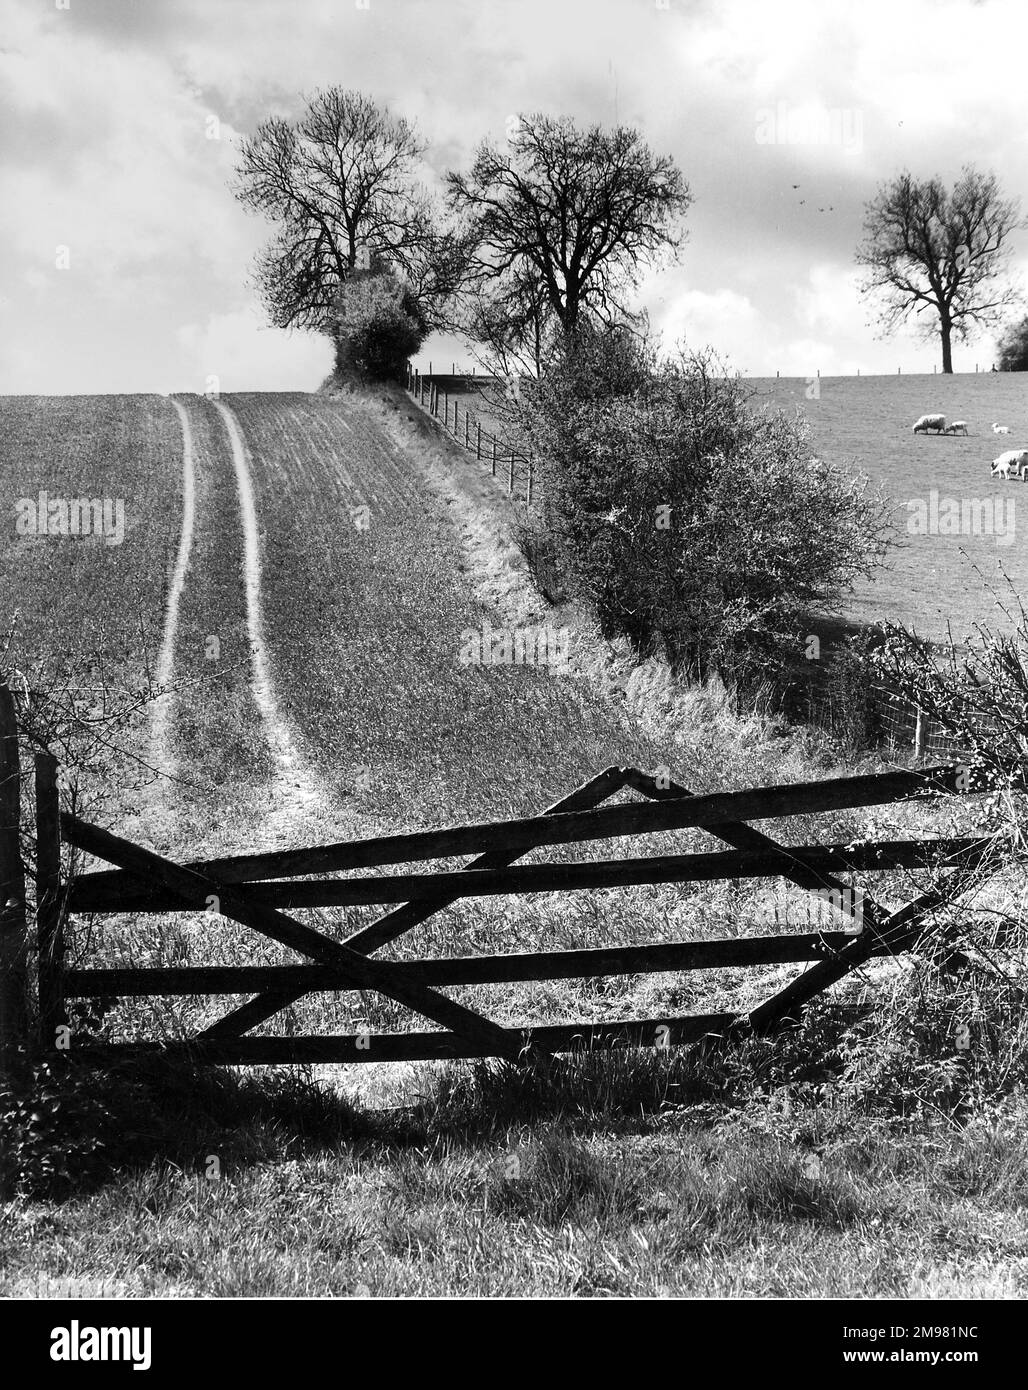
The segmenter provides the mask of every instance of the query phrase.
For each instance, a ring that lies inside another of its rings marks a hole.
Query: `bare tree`
[[[465,320],[470,332],[484,331],[498,355],[512,353],[537,364],[547,334],[573,335],[583,314],[605,321],[626,315],[625,294],[636,284],[639,268],[663,252],[677,252],[682,239],[677,222],[692,200],[680,171],[668,156],[655,157],[636,131],[626,128],[581,130],[569,119],[534,115],[520,118],[504,152],[482,144],[469,174],[448,175],[450,208],[461,217],[468,240],[467,289],[472,308]]]
[[[865,208],[864,241],[857,249],[856,262],[870,271],[860,289],[884,296],[879,322],[886,335],[927,310],[929,317],[918,321],[924,337],[941,339],[943,373],[952,373],[952,337],[964,342],[974,327],[990,327],[1021,295],[1004,280],[1011,233],[1022,225],[1017,201],[1003,198],[995,176],[965,167],[950,193],[937,178],[919,182],[906,171],[881,188]]]
[[[354,268],[389,269],[408,281],[430,320],[442,315],[442,305],[460,281],[462,260],[458,243],[437,231],[430,198],[415,180],[424,145],[413,126],[403,118],[395,118],[360,93],[335,87],[316,92],[297,124],[275,117],[264,122],[242,146],[234,191],[242,203],[275,221],[278,233],[257,259],[256,281],[275,324],[331,331],[333,305],[340,288]]]

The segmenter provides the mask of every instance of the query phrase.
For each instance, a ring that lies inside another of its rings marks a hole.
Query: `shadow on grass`
[[[457,1064],[430,1073],[417,1103],[388,1110],[362,1109],[303,1069],[265,1069],[243,1072],[147,1057],[103,1068],[50,1059],[30,1065],[23,1085],[0,1092],[0,1186],[9,1193],[60,1198],[104,1186],[125,1172],[157,1163],[190,1170],[200,1154],[215,1154],[234,1169],[319,1153],[396,1150],[445,1144],[450,1149],[477,1149],[521,1129],[558,1124],[573,1134],[647,1133],[677,1113],[698,1127],[774,1088],[826,1081],[843,1023],[826,1013],[775,1039],[714,1039],[677,1051],[621,1049],[573,1054],[518,1068],[497,1060]]]

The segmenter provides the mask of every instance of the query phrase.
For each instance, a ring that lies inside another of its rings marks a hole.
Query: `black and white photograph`
[[[45,1373],[183,1370],[214,1315],[269,1333],[335,1304],[428,1303],[679,1304],[688,1329],[719,1329],[721,1368],[774,1370],[767,1348],[805,1325],[812,1340],[788,1357],[816,1373],[852,1363],[1003,1366],[1028,1275],[1028,128],[1023,7],[1005,0],[0,0],[0,1335]]]

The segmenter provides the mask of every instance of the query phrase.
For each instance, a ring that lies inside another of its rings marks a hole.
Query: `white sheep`
[[[1001,435],[1009,435],[1010,431],[1009,427],[993,423],[992,427],[993,433]]]
[[[930,429],[938,433],[944,432],[946,427],[946,417],[941,414],[925,414],[920,417],[912,427],[915,434],[921,432],[927,433]]]
[[[967,435],[968,433],[966,422],[961,420],[957,420],[949,424],[944,431],[944,433],[953,435],[960,434]]]
[[[991,468],[992,476],[1003,476],[1008,481],[1012,470],[1016,476],[1020,475],[1023,481],[1028,480],[1028,449],[1024,450],[1011,450],[1002,454],[993,461]]]

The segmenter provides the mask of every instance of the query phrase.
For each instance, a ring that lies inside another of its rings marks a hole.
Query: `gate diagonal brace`
[[[62,832],[68,843],[131,872],[141,881],[154,880],[189,899],[198,891],[217,898],[221,914],[286,945],[311,958],[346,971],[358,987],[377,990],[488,1052],[516,1063],[524,1060],[524,1049],[518,1035],[498,1025],[444,995],[408,979],[402,978],[388,962],[372,961],[344,945],[332,941],[284,913],[264,906],[243,889],[225,886],[67,813],[61,815]]]
[[[750,1013],[748,1017],[749,1028],[756,1033],[770,1032],[788,1015],[869,961],[878,943],[893,945],[896,952],[909,950],[928,929],[922,924],[934,909],[945,904],[954,893],[962,892],[976,865],[984,856],[984,850],[976,862],[956,871],[957,884],[947,886],[947,890],[932,889],[886,917],[875,930],[863,932],[832,957],[819,961]]]
[[[750,1013],[745,1021],[753,1032],[769,1032],[790,1015],[833,984],[868,962],[880,945],[891,946],[896,953],[910,949],[924,933],[918,924],[935,908],[945,902],[950,894],[934,888],[891,914],[865,893],[861,901],[865,928],[840,950],[832,952]],[[740,849],[785,848],[768,836],[742,821],[704,826],[707,832]],[[626,783],[652,799],[675,799],[692,794],[674,781],[662,787],[655,778],[636,769],[626,769]],[[807,891],[846,892],[848,885],[828,873],[813,881],[808,871],[782,874]],[[984,856],[984,848],[955,873],[957,878],[965,879]]]
[[[739,850],[773,849],[788,854],[788,848],[745,822],[729,822],[700,827],[708,833]],[[671,800],[685,798],[696,795],[680,784],[670,781],[665,786],[658,783],[656,778],[637,769],[626,769],[626,784],[653,800]],[[793,872],[783,868],[781,876],[787,878],[797,886],[808,891],[838,893],[840,903],[845,902],[849,887],[844,881],[829,873],[812,874],[809,870],[798,866]],[[864,893],[862,900],[862,911],[866,917],[869,907],[872,920],[878,915],[884,920],[886,915],[874,900]]]
[[[363,955],[371,955],[378,949],[457,901],[457,897],[443,896],[436,900],[408,902],[392,910],[348,938],[344,944],[350,949]],[[232,1011],[198,1036],[202,1038],[238,1036],[304,997],[308,990],[298,989],[290,991],[265,991]],[[545,810],[544,816],[585,809],[601,803],[625,784],[625,769],[609,767]],[[528,851],[522,849],[509,852],[492,851],[477,857],[463,867],[467,869],[499,869],[511,866]]]

